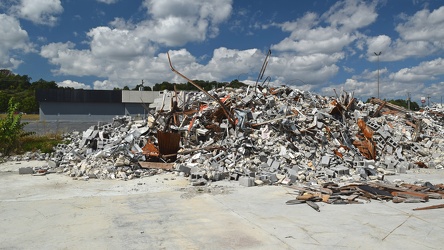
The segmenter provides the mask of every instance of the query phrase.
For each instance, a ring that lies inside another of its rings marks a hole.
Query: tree
[[[231,81],[227,86],[234,88],[242,88],[240,87],[248,86],[242,82],[238,81],[238,79],[234,79],[236,80]]]
[[[139,84],[134,88],[132,89],[135,90],[139,90],[140,86],[141,88],[143,86],[143,87],[143,91],[152,91],[151,87],[147,86],[145,86],[142,85],[144,84]]]
[[[10,98],[4,91],[0,90],[0,112],[2,112],[2,113],[6,111],[8,107],[8,102]]]
[[[31,86],[31,88],[36,89],[57,89],[58,87],[58,86],[55,81],[51,81],[49,82],[42,79],[41,79],[37,81],[32,83]]]
[[[124,86],[123,89],[124,90],[130,90],[128,86]]]
[[[35,95],[31,95],[29,96],[28,96],[23,99],[20,107],[22,112],[29,113],[38,113],[39,108],[38,103],[36,100]]]

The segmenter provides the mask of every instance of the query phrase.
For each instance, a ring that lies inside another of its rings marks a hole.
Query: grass
[[[22,114],[21,120],[39,120],[39,114]],[[7,115],[8,114],[0,114],[0,119],[4,119]]]
[[[32,152],[40,150],[40,152],[45,153],[49,153],[54,151],[53,147],[57,145],[65,142],[60,134],[48,134],[44,135],[33,135],[20,138],[20,144],[21,146],[17,153],[22,153],[32,151]]]

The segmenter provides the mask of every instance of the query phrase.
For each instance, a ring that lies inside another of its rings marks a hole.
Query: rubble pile
[[[264,86],[251,86],[238,89],[226,87],[206,92],[176,93],[164,92],[167,97],[156,100],[156,110],[151,110],[147,119],[136,119],[129,117],[116,117],[112,123],[94,126],[83,132],[76,132],[69,135],[70,143],[58,145],[55,152],[50,157],[52,171],[62,172],[74,178],[129,179],[153,175],[161,171],[170,170],[190,177],[192,185],[201,185],[211,181],[226,179],[235,180],[244,186],[267,184],[277,184],[290,185],[294,183],[316,184],[373,180],[383,180],[384,175],[402,173],[415,168],[431,168],[442,169],[444,165],[444,124],[443,113],[439,110],[425,110],[421,112],[412,112],[377,99],[372,99],[370,104],[357,101],[351,93],[344,92],[334,97],[323,96],[285,86],[275,88]]]
[[[196,180],[216,180],[227,178],[240,181],[241,185],[250,186],[255,184],[270,183],[290,184],[296,182],[326,182],[332,180],[354,181],[372,179],[382,179],[385,174],[405,173],[409,169],[420,167],[443,168],[444,158],[443,151],[444,147],[443,122],[434,120],[428,113],[412,114],[383,109],[382,105],[356,103],[354,98],[345,92],[335,98],[325,97],[286,87],[276,88],[220,90],[209,93],[224,98],[230,97],[223,103],[233,111],[237,122],[235,126],[230,126],[229,119],[222,116],[217,103],[211,101],[203,94],[195,96],[190,103],[195,104],[199,101],[199,112],[194,114],[189,125],[186,119],[182,127],[170,126],[175,130],[184,132],[186,141],[183,150],[214,146],[214,150],[204,150],[190,154],[179,154],[176,164],[176,169],[189,174]]]

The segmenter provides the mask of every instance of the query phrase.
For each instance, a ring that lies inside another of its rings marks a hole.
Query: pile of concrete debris
[[[334,97],[327,97],[285,86],[276,88],[262,86],[239,88],[221,88],[210,91],[183,93],[165,92],[166,97],[156,101],[156,107],[146,119],[134,119],[130,117],[117,117],[109,124],[93,126],[85,131],[68,134],[70,143],[58,145],[54,154],[45,157],[51,161],[48,170],[64,173],[74,178],[129,179],[153,175],[164,170],[175,171],[190,178],[193,185],[201,185],[207,182],[225,179],[235,180],[245,186],[268,184],[290,185],[296,182],[315,184],[343,181],[382,180],[386,174],[404,173],[412,168],[435,168],[440,169],[444,167],[444,119],[442,110],[425,110],[421,112],[412,112],[378,99],[372,99],[370,103],[358,102],[351,93],[344,92]]]

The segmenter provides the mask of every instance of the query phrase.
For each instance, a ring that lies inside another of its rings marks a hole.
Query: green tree
[[[21,111],[27,113],[38,113],[38,109],[39,109],[38,103],[36,100],[35,95],[30,95],[23,98],[23,99],[20,106]]]
[[[4,155],[8,155],[13,152],[17,150],[20,146],[19,141],[20,138],[33,134],[33,133],[29,132],[25,132],[23,129],[26,124],[21,122],[21,114],[16,114],[17,110],[18,112],[19,103],[16,103],[12,97],[8,104],[8,110],[7,115],[4,119],[0,119],[0,152]]]
[[[174,85],[168,82],[165,81],[161,83],[162,84],[157,83],[153,86],[153,90],[155,91],[170,90],[170,91],[174,90]]]
[[[9,95],[7,95],[4,91],[0,90],[0,112],[2,113],[7,111],[9,98],[10,98]]]
[[[135,88],[132,89],[135,90],[139,90],[139,89],[142,85],[143,87],[143,91],[152,91],[151,87],[147,86],[144,86],[141,84],[137,84]]]
[[[34,89],[57,89],[58,87],[58,86],[55,81],[51,81],[49,82],[45,80],[41,79],[37,81],[32,83],[31,86]]]

